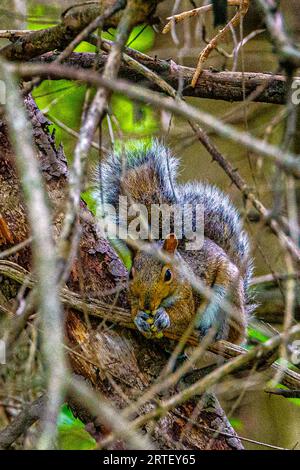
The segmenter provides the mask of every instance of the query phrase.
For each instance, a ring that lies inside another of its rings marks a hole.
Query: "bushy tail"
[[[152,204],[161,204],[161,203],[182,205],[189,204],[193,205],[202,204],[204,211],[204,236],[212,240],[224,250],[232,261],[237,265],[243,274],[245,289],[245,293],[249,292],[249,284],[252,274],[252,262],[250,256],[249,242],[247,234],[243,230],[239,214],[228,197],[214,186],[204,183],[178,184],[176,180],[179,161],[173,157],[168,149],[155,139],[149,147],[141,144],[132,149],[112,155],[102,164],[101,173],[103,201],[118,208],[120,194],[127,196],[133,201],[144,205],[148,208]]]
[[[170,151],[155,139],[150,147],[141,143],[131,150],[120,151],[110,156],[102,165],[101,171],[102,191],[104,202],[111,204],[117,208],[120,195],[128,196],[134,201],[148,206],[152,204],[166,203],[171,204],[176,204],[174,186],[176,183],[176,179],[178,164],[178,160],[171,156]],[[97,182],[100,179],[98,173]]]
[[[248,297],[246,302],[249,306],[249,312],[255,308],[250,305],[252,301],[249,292],[249,286],[253,271],[253,266],[252,259],[250,255],[250,248],[248,235],[243,229],[240,216],[237,210],[232,203],[229,197],[216,187],[206,183],[197,183],[178,185],[177,189],[179,198],[183,204],[193,204],[191,205],[201,204],[204,211],[204,236],[210,239],[223,249],[230,259],[236,264],[243,276],[245,293]]]

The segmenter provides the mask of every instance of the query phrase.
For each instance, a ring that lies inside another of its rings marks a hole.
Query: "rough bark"
[[[69,355],[74,372],[82,376],[117,406],[121,408],[126,404],[125,396],[130,400],[141,394],[153,382],[169,358],[163,342],[147,341],[137,332],[118,327],[111,327],[104,322],[94,321],[89,326],[83,317],[71,310],[66,310],[66,328],[69,346],[74,351]],[[198,427],[193,427],[183,438],[181,444],[177,444],[182,431],[187,424],[186,419],[191,417],[200,397],[189,401],[176,410],[167,414],[151,432],[156,446],[162,449],[174,449],[177,445],[192,449],[205,449],[210,442],[210,449],[241,449],[242,445],[226,418],[215,397],[207,396],[204,400],[197,419]],[[103,293],[110,294],[118,289],[124,283],[125,269],[106,241],[98,236],[96,228],[83,202],[82,209],[87,215],[82,223],[82,233],[79,254],[73,266],[68,284],[71,289],[78,292],[83,296],[91,296],[97,299],[103,298]],[[68,174],[66,161],[62,148],[56,149],[53,136],[48,132],[48,123],[38,109],[32,99],[28,97],[26,104],[29,116],[34,128],[34,137],[37,151],[54,216],[55,235],[59,235],[65,202]],[[0,212],[6,228],[2,233],[0,249],[4,250],[26,239],[29,233],[26,223],[26,216],[13,163],[14,159],[9,143],[5,124],[1,123],[0,132]],[[11,281],[1,279],[0,291],[8,302],[16,296],[17,286]],[[9,258],[25,268],[30,270],[30,249],[26,248]],[[208,428],[225,430],[231,437],[221,435],[211,441],[212,435],[210,431],[202,429],[199,425]],[[121,292],[118,299],[118,305],[127,306],[126,293]],[[119,386],[113,387],[111,379]]]
[[[35,57],[52,50],[64,48],[87,26],[107,9],[113,6],[116,0],[101,0],[99,4],[81,5],[75,6],[69,9],[62,15],[61,22],[56,26],[32,32],[29,34],[18,39],[13,43],[6,46],[0,50],[0,55],[9,60],[25,60]],[[150,24],[157,5],[161,0],[128,0],[128,4],[134,7],[138,6],[138,11],[135,15],[133,26],[146,22]],[[106,19],[104,26],[105,30],[117,26],[123,10]]]
[[[251,96],[253,102],[261,102],[275,104],[285,104],[287,90],[285,77],[281,75],[275,75],[264,73],[222,72],[218,71],[204,70],[195,87],[191,87],[191,82],[195,69],[188,67],[178,65],[172,60],[163,60],[151,57],[133,50],[127,48],[126,53],[143,65],[158,75],[175,89],[182,88],[182,95],[199,98],[204,98],[228,101],[233,102],[243,101],[244,97],[244,86],[246,97]],[[87,69],[95,67],[95,54],[91,53],[74,53],[64,62],[73,67]],[[136,83],[143,82],[147,88],[157,91],[161,90],[150,80],[146,80],[145,77],[138,73],[123,62],[121,67],[119,76]],[[34,60],[50,63],[54,61],[58,55],[55,51]],[[104,52],[98,55],[97,66],[101,70],[105,64],[107,56]]]

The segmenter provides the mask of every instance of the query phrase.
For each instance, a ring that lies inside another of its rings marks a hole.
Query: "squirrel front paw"
[[[139,311],[134,320],[134,322],[137,328],[145,337],[150,338],[159,338],[163,337],[163,330],[167,329],[170,325],[170,321],[169,317],[167,313],[164,308],[159,308],[154,315],[141,311]]]
[[[200,337],[201,338],[207,335],[210,330],[214,328],[215,332],[213,339],[216,341],[226,338],[227,327],[225,318],[220,311],[219,313],[219,317],[214,317],[209,315],[209,311],[205,312],[199,323],[197,324],[196,329]]]

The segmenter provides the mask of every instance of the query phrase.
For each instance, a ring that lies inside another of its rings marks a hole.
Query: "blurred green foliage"
[[[64,80],[52,81],[45,81],[33,91],[33,95],[39,107],[48,117],[60,121],[72,130],[78,131],[80,127],[82,109],[87,87],[73,82]],[[112,96],[110,111],[115,118],[112,122],[116,144],[120,134],[125,140],[130,138],[137,139],[146,139],[158,131],[158,121],[155,112],[148,106],[133,102],[126,97],[118,94]],[[153,46],[155,37],[153,29],[148,26],[141,25],[134,28],[128,40],[128,46],[143,52],[147,51]],[[30,4],[29,14],[30,18],[37,18],[36,22],[31,20],[28,24],[28,29],[39,29],[51,26],[55,23],[41,24],[37,19],[51,18],[56,19],[60,16],[56,8],[50,5],[40,5],[35,3]],[[72,154],[77,140],[57,124],[53,123],[57,143],[63,143],[67,158],[72,160]],[[78,52],[95,52],[96,48],[87,42],[83,42],[74,50]],[[103,38],[114,40],[115,30],[110,30],[102,33]],[[91,149],[91,156],[95,158],[97,153]],[[103,129],[107,131],[105,124]]]
[[[68,406],[64,404],[61,409],[59,414],[57,426],[58,430],[57,445],[60,450],[91,450],[95,448],[96,444],[95,440],[85,429],[85,427],[81,420],[75,418],[72,412]]]
[[[244,429],[244,424],[241,419],[235,418],[230,418],[229,421],[231,425],[235,430],[235,431],[240,432]]]

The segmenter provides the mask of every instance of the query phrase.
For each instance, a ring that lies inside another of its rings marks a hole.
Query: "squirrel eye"
[[[164,280],[165,282],[169,282],[170,281],[172,277],[172,273],[170,269],[167,269],[165,273]]]

